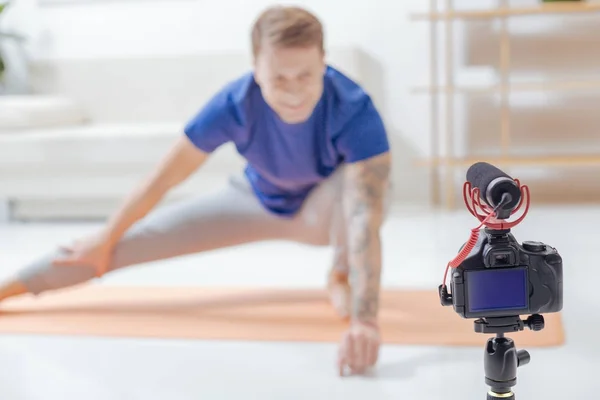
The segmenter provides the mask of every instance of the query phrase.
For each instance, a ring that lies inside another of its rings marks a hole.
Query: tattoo
[[[390,154],[388,153],[360,162],[348,165],[344,185],[344,209],[348,234],[348,259],[353,300],[353,319],[357,320],[372,321],[376,319],[379,307],[379,298],[382,263],[380,231],[383,220],[385,198],[389,189],[391,165]]]

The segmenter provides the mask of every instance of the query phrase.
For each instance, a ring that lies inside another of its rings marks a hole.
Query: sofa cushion
[[[94,170],[101,174],[111,175],[115,172],[139,171],[141,167],[145,171],[155,165],[162,159],[179,136],[183,135],[183,125],[179,123],[142,123],[138,124],[95,124],[57,128],[26,130],[17,135],[0,133],[0,172],[27,173],[43,170],[55,173],[73,173]],[[231,171],[238,169],[243,165],[243,161],[231,143],[217,150],[202,169]]]
[[[0,96],[0,133],[20,133],[25,130],[40,128],[47,128],[61,126],[69,126],[82,124],[88,121],[88,117],[82,108],[73,101],[65,97],[48,95],[9,95],[5,96]]]

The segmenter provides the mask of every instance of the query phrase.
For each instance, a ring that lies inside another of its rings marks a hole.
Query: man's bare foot
[[[327,288],[331,303],[339,317],[343,319],[349,319],[351,312],[351,291],[348,279],[348,274],[331,269],[328,278]]]
[[[0,287],[0,302],[8,298],[21,295],[28,293],[27,289],[20,281],[14,280],[2,284]]]

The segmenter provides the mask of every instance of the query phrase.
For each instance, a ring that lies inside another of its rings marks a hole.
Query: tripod
[[[485,382],[490,388],[487,394],[487,400],[515,400],[515,395],[511,389],[517,384],[517,368],[530,363],[530,354],[525,350],[517,350],[513,340],[504,336],[506,333],[520,331],[526,326],[535,331],[543,330],[544,324],[543,315],[535,314],[529,317],[524,322],[519,316],[477,319],[474,323],[475,331],[483,334],[495,333],[496,336],[487,340],[484,353],[484,360]]]

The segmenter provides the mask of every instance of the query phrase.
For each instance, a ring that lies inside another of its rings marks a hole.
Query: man
[[[340,316],[350,318],[350,327],[342,339],[338,362],[341,373],[346,366],[358,374],[375,364],[379,353],[378,306],[382,258],[380,233],[389,183],[390,161],[389,144],[382,120],[369,97],[358,85],[324,62],[323,28],[317,18],[303,9],[292,7],[272,7],[261,14],[251,30],[255,70],[231,82],[212,98],[185,127],[185,132],[154,171],[129,197],[98,234],[38,260],[21,271],[17,277],[0,288],[0,299],[27,293],[34,294],[78,284],[123,267],[262,240],[285,239],[303,243],[335,246],[335,255],[328,282],[331,300]],[[248,162],[242,177],[233,178],[222,191],[152,210],[170,189],[181,183],[202,165],[214,150],[228,142],[233,142]]]

